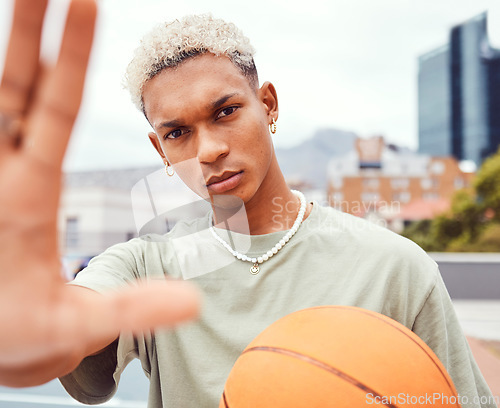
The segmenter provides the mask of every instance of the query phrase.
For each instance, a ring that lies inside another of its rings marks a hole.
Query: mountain
[[[329,128],[317,130],[313,136],[300,144],[289,148],[277,148],[276,153],[279,164],[287,180],[301,180],[306,182],[314,188],[321,189],[326,189],[327,179],[327,166],[329,161],[332,157],[345,154],[354,149],[354,145],[357,135],[352,132]]]

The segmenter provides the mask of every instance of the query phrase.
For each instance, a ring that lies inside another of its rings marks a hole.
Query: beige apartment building
[[[358,139],[355,144],[356,150],[344,156],[334,158],[330,161],[328,169],[328,200],[330,205],[349,213],[366,218],[377,217],[389,223],[392,228],[397,230],[402,228],[402,223],[431,217],[449,208],[451,198],[456,191],[470,185],[474,174],[462,170],[458,162],[453,157],[434,157],[415,153],[411,151],[386,144],[382,136],[368,139]]]

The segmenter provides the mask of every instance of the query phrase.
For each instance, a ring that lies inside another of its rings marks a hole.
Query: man
[[[435,263],[412,243],[390,232],[348,215],[306,201],[301,193],[289,191],[278,165],[272,143],[278,117],[277,93],[271,82],[259,83],[248,40],[232,25],[208,16],[191,16],[158,27],[144,39],[127,71],[127,82],[133,100],[146,117],[153,130],[148,136],[166,165],[167,175],[176,170],[187,185],[211,204],[212,210],[205,217],[180,222],[165,236],[150,235],[114,246],[92,260],[71,285],[74,296],[94,296],[97,301],[118,289],[133,284],[139,279],[158,280],[168,278],[189,279],[197,284],[204,298],[201,314],[196,321],[166,330],[110,333],[78,353],[79,358],[88,355],[75,367],[65,367],[60,381],[71,395],[84,403],[99,403],[111,398],[123,369],[132,358],[138,357],[151,382],[149,407],[217,407],[225,380],[235,360],[252,338],[275,320],[293,311],[316,305],[333,304],[355,305],[386,314],[412,329],[434,350],[450,373],[460,394],[472,400],[491,395],[470,353]],[[176,304],[158,307],[175,308]]]
[[[278,165],[272,142],[278,118],[278,98],[274,86],[270,82],[259,83],[250,43],[235,26],[207,15],[191,16],[159,26],[143,39],[127,71],[127,84],[135,104],[144,114],[154,131],[148,135],[170,174],[175,170],[191,190],[212,203],[213,211],[201,219],[182,221],[166,236],[148,236],[115,246],[93,260],[73,283],[104,293],[139,278],[189,278],[197,283],[204,295],[202,314],[196,322],[166,331],[156,331],[153,336],[120,336],[119,340],[96,356],[84,361],[74,372],[62,378],[62,383],[72,395],[83,402],[96,403],[104,401],[115,388],[113,374],[116,378],[132,356],[138,356],[151,381],[150,407],[216,406],[226,378],[235,360],[251,339],[272,322],[291,312],[311,306],[329,304],[350,304],[384,313],[411,328],[432,347],[450,372],[461,395],[467,395],[471,401],[489,392],[469,352],[435,263],[412,243],[388,231],[316,203],[306,203],[301,194],[290,192]],[[241,202],[246,217],[236,217]],[[92,377],[98,366],[101,375]]]

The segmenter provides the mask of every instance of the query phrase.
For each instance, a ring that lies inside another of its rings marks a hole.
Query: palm
[[[95,0],[73,0],[70,7],[59,58],[56,66],[41,77],[39,66],[39,40],[47,0],[17,0],[13,25],[0,91],[0,112],[4,121],[0,128],[0,323],[0,383],[15,386],[33,385],[56,377],[72,369],[86,355],[110,343],[123,329],[140,331],[171,323],[195,315],[197,307],[197,298],[192,288],[171,284],[145,285],[138,289],[128,289],[111,296],[102,296],[85,289],[67,287],[61,277],[57,240],[57,211],[60,197],[61,165],[81,99],[89,53],[91,48],[96,10]],[[24,125],[18,132],[8,131],[5,120],[15,116],[23,117]]]

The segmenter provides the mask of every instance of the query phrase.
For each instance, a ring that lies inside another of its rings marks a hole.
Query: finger
[[[92,45],[97,8],[95,0],[73,0],[70,5],[60,52],[57,64],[42,86],[39,98],[35,101],[27,129],[27,140],[25,146],[29,154],[40,160],[55,166],[60,166],[81,103],[87,66]]]
[[[0,84],[0,111],[8,113],[19,114],[26,110],[38,67],[41,35],[43,20],[48,0],[17,0],[14,9],[14,16],[7,50],[2,80]]]
[[[59,338],[63,339],[72,338],[85,340],[85,355],[90,355],[102,349],[114,340],[123,331],[137,334],[159,328],[171,327],[181,322],[196,318],[200,311],[200,294],[196,287],[188,282],[178,281],[157,281],[145,283],[138,282],[139,286],[128,287],[116,293],[105,295],[72,291],[73,302],[77,296],[85,296],[85,300],[78,308],[76,317],[69,314],[69,323],[65,325],[64,330],[73,331],[72,335],[60,333]]]
[[[138,287],[127,288],[113,296],[109,300],[112,309],[114,308],[116,315],[116,323],[120,329],[137,333],[163,327],[171,327],[182,321],[194,319],[199,314],[200,306],[200,295],[195,286],[187,282],[179,281],[160,281],[143,283]]]

